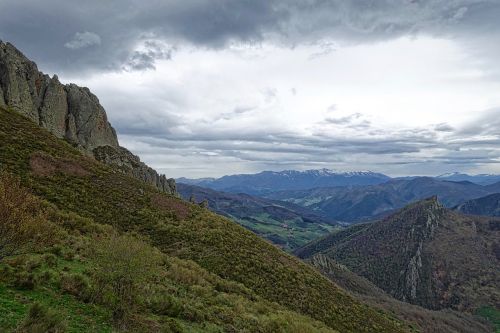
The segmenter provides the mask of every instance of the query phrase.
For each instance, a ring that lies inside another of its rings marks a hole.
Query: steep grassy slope
[[[287,311],[295,311],[321,321],[330,327],[342,332],[399,332],[404,330],[404,325],[373,309],[358,302],[307,265],[288,255],[231,221],[194,205],[190,205],[179,199],[160,193],[141,182],[83,156],[64,142],[57,139],[28,120],[12,112],[0,110],[0,162],[2,168],[21,177],[22,183],[29,188],[38,196],[53,204],[57,210],[74,213],[101,225],[110,225],[120,232],[133,232],[147,238],[149,242],[163,253],[184,260],[192,260],[204,270],[221,278],[226,281],[240,284],[265,301],[277,303]]]
[[[33,197],[13,176],[0,173],[0,272],[0,332],[15,330],[19,332],[35,333],[128,331],[133,332],[213,332],[232,331],[245,332],[304,331],[335,332],[322,323],[288,310],[280,305],[266,301],[242,285],[222,279],[208,272],[191,261],[178,259],[161,253],[136,234],[119,235],[113,227],[100,225],[73,213],[64,213],[52,205]]]
[[[309,242],[334,230],[336,224],[333,220],[322,217],[310,211],[306,208],[289,203],[254,197],[247,194],[237,194],[221,192],[192,185],[177,183],[177,192],[186,200],[193,198],[198,202],[207,200],[210,210],[230,218],[278,246],[287,251],[293,250]]]
[[[496,219],[460,215],[443,208],[434,197],[409,206],[397,213],[381,221],[355,227],[324,238],[298,251],[299,255],[306,257],[321,253],[345,265],[354,272],[363,276],[388,293],[401,300],[420,305],[432,309],[450,308],[463,311],[473,311],[483,306],[499,307],[500,301],[500,291],[497,284],[500,279],[499,261],[500,220]]]
[[[402,320],[412,323],[415,330],[424,333],[469,333],[492,332],[492,324],[489,324],[486,319],[482,318],[492,314],[491,309],[482,309],[486,313],[479,316],[446,309],[437,311],[426,309],[422,307],[397,300],[386,293],[368,280],[350,271],[347,267],[336,262],[331,258],[321,254],[311,256],[308,262],[341,287],[350,292],[355,297],[364,302],[383,309],[393,314]]]

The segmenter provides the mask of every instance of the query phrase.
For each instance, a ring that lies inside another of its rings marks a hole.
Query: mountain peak
[[[106,164],[118,166],[120,171],[129,174],[150,184],[167,193],[176,194],[175,183],[173,179],[168,179],[140,161],[138,157],[119,145],[116,132],[109,122],[105,111],[98,99],[88,88],[78,86],[74,84],[61,84],[55,74],[52,78],[39,71],[37,65],[27,57],[12,44],[0,42],[0,107],[8,108],[26,117],[41,127],[46,129],[58,138],[64,139],[84,153]]]
[[[392,223],[397,223],[404,224],[411,228],[411,234],[409,234],[414,240],[420,242],[429,237],[433,236],[435,227],[439,225],[440,220],[446,211],[445,207],[440,203],[437,196],[432,196],[430,197],[413,203],[396,213],[386,218],[385,221],[389,221]],[[420,229],[416,229],[417,226]]]

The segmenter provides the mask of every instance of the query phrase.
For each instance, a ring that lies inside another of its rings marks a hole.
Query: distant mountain
[[[184,184],[191,185],[197,185],[208,184],[216,180],[216,178],[207,178],[191,179],[183,177],[179,178],[177,178],[176,181],[177,181]]]
[[[288,201],[309,208],[318,213],[336,220],[350,223],[360,221],[373,219],[384,216],[412,202],[435,195],[441,200],[446,207],[452,207],[471,199],[477,198],[500,191],[500,183],[484,186],[465,181],[459,182],[444,181],[428,177],[419,177],[411,179],[392,180],[382,184],[356,187],[337,187],[292,191],[283,191],[269,194],[265,197],[275,200]]]
[[[177,191],[186,200],[193,198],[196,202],[207,201],[210,209],[215,212],[233,219],[240,224],[288,251],[304,245],[311,240],[324,235],[334,230],[338,224],[333,220],[323,217],[303,207],[294,204],[256,197],[245,194],[237,194],[221,192],[192,185],[178,183]]]
[[[235,193],[244,193],[254,195],[262,195],[273,192],[284,190],[297,190],[310,189],[318,187],[345,186],[354,186],[380,184],[390,180],[390,177],[382,174],[368,171],[364,172],[337,172],[327,169],[301,171],[289,170],[278,172],[270,171],[266,171],[256,174],[245,174],[224,176],[217,179],[202,179],[196,180],[183,178],[177,179],[178,182],[192,185],[196,185],[220,191]]]
[[[467,201],[455,207],[455,210],[465,214],[477,215],[494,216],[500,216],[500,193],[496,193],[487,196]]]
[[[442,309],[447,308],[471,312],[484,307],[497,307],[500,303],[500,291],[498,284],[500,277],[500,219],[461,215],[445,208],[438,202],[435,196],[409,206],[383,220],[369,224],[358,225],[332,234],[310,244],[296,251],[297,256],[308,258],[321,254],[346,266],[355,273],[364,277],[397,299],[432,309]]]
[[[448,173],[435,177],[436,178],[441,180],[456,181],[468,181],[476,184],[483,185],[488,185],[500,182],[500,175],[488,174],[469,175],[462,173],[455,172],[453,173]]]

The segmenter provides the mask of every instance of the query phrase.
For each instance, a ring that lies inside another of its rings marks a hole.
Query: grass
[[[170,266],[157,267],[157,281],[151,284],[160,294],[173,295],[176,300],[172,304],[182,304],[182,311],[175,311],[175,306],[163,314],[155,314],[149,299],[141,297],[137,309],[140,323],[153,327],[173,325],[180,330],[184,327],[206,325],[212,329],[255,332],[257,327],[263,327],[263,332],[274,332],[281,326],[289,332],[320,331],[362,332],[403,332],[405,325],[389,315],[358,302],[312,268],[258,237],[230,220],[176,198],[159,193],[156,189],[82,155],[66,143],[57,139],[28,120],[10,111],[0,110],[0,162],[4,170],[20,177],[23,185],[32,190],[35,195],[46,201],[59,217],[56,221],[68,232],[75,233],[76,241],[68,246],[74,252],[80,247],[89,248],[88,237],[93,234],[109,234],[108,227],[120,234],[130,233],[164,255]],[[96,261],[87,256],[86,261],[68,267],[72,273],[91,271]],[[179,279],[170,277],[168,267],[182,267]],[[52,172],[40,172],[44,163],[53,168]],[[110,311],[109,304],[97,303]],[[192,278],[200,275],[206,277],[200,280]],[[34,155],[38,164],[33,165]],[[79,265],[90,265],[85,269]],[[75,174],[75,164],[79,170]]]
[[[292,252],[295,249],[300,247],[317,238],[335,230],[337,227],[328,224],[316,223],[307,223],[306,226],[300,218],[276,221],[268,214],[259,214],[261,215],[251,217],[251,219],[233,218],[236,221],[241,225],[251,230],[262,237],[270,240],[284,250],[288,252]]]
[[[495,308],[491,306],[483,306],[476,311],[476,314],[487,319],[488,321],[492,323],[495,328],[495,333],[500,333],[500,310]]]

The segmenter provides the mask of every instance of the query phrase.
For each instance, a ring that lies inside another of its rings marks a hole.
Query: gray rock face
[[[57,76],[51,78],[39,71],[36,64],[27,58],[11,44],[0,41],[0,106],[8,107],[22,114],[48,130],[59,138],[64,138],[85,153],[94,157],[102,162],[117,166],[123,171],[156,187],[162,191],[172,194],[176,194],[175,181],[159,174],[126,149],[119,146],[115,130],[108,121],[105,110],[100,104],[98,99],[89,89],[72,84],[64,85],[60,83]]]
[[[95,148],[107,145],[114,147],[119,147],[115,130],[111,126],[108,121],[105,111],[99,102],[96,96],[91,93],[88,88],[82,88],[73,84],[65,85],[67,100],[68,112],[72,115],[70,125],[66,130],[66,137],[71,140],[76,140],[77,143],[83,146],[86,150],[91,151]]]
[[[38,71],[37,65],[28,59],[11,44],[0,42],[0,88],[3,104],[28,117],[60,138],[64,138],[91,155],[93,149],[99,146],[108,145],[118,148],[118,141],[114,130],[107,120],[106,114],[96,97],[86,88],[82,88],[73,84],[67,85],[61,84],[56,75],[52,78]]]
[[[93,149],[94,156],[97,160],[109,165],[114,165],[121,171],[156,187],[164,192],[175,195],[177,194],[175,180],[173,179],[167,179],[165,175],[159,175],[156,171],[140,161],[139,157],[122,147],[101,146]]]

